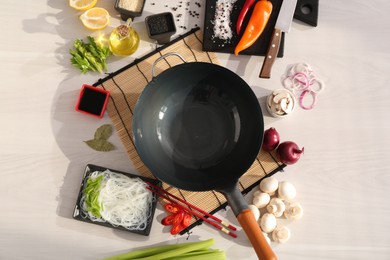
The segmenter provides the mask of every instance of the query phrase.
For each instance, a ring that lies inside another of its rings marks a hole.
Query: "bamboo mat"
[[[202,51],[202,35],[199,29],[196,28],[170,42],[170,43],[159,48],[152,52],[104,78],[99,80],[93,86],[101,88],[110,91],[110,99],[107,107],[107,111],[120,138],[127,152],[130,159],[140,174],[146,177],[155,178],[141,160],[136,150],[132,137],[132,119],[133,113],[137,100],[143,89],[152,79],[152,75],[151,68],[154,61],[162,55],[171,52],[176,52],[183,56],[187,62],[207,62],[218,64],[219,62],[215,53]],[[283,169],[286,166],[276,160],[275,154],[265,152],[261,151],[252,165],[249,169],[239,180],[238,184],[240,190],[244,195],[257,186],[262,178],[269,176]],[[221,194],[215,191],[201,192],[193,192],[177,189],[163,182],[163,188],[169,192],[195,205],[212,214],[227,206],[226,198]],[[180,59],[175,56],[170,56],[158,63],[155,69],[157,75],[162,71],[174,66],[183,63]],[[195,226],[203,222],[197,219],[192,221],[191,225],[179,234],[183,234],[187,232]]]

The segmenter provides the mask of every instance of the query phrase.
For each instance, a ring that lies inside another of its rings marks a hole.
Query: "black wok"
[[[193,191],[215,190],[224,194],[228,202],[252,244],[257,254],[260,259],[276,259],[275,255],[265,239],[243,196],[237,187],[237,182],[240,176],[246,172],[253,163],[261,147],[264,128],[263,115],[256,96],[246,82],[230,70],[214,64],[198,62],[184,63],[166,70],[154,78],[154,70],[156,63],[167,56],[162,56],[153,65],[153,79],[145,88],[138,100],[133,117],[133,132],[135,145],[141,159],[155,177],[177,188]]]

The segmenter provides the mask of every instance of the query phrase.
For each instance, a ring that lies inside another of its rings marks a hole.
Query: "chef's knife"
[[[277,20],[271,38],[263,63],[259,77],[262,78],[270,78],[272,66],[273,66],[275,59],[279,50],[281,40],[282,32],[288,33],[290,29],[294,13],[296,6],[297,0],[283,0],[281,8],[279,12]]]

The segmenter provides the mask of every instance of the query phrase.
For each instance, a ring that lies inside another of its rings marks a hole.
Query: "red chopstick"
[[[238,230],[234,226],[227,222],[223,221],[222,220],[207,212],[188,202],[184,200],[179,198],[176,196],[157,186],[148,182],[146,183],[155,189],[168,195],[173,198],[190,207],[211,218],[216,221],[220,223],[224,226],[230,229],[235,231]]]
[[[185,207],[168,197],[163,194],[160,192],[149,187],[145,187],[149,190],[155,193],[159,196],[171,202],[176,204],[179,208],[203,220],[216,228],[229,235],[235,238],[237,237],[237,235],[216,223],[206,218],[200,214]]]

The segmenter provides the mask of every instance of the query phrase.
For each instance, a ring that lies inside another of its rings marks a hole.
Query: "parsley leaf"
[[[112,54],[108,47],[96,43],[94,38],[90,36],[87,37],[87,43],[80,39],[76,39],[73,44],[73,48],[69,52],[71,55],[71,63],[77,68],[84,74],[90,71],[98,71],[100,74],[107,70],[107,66],[106,59]]]

